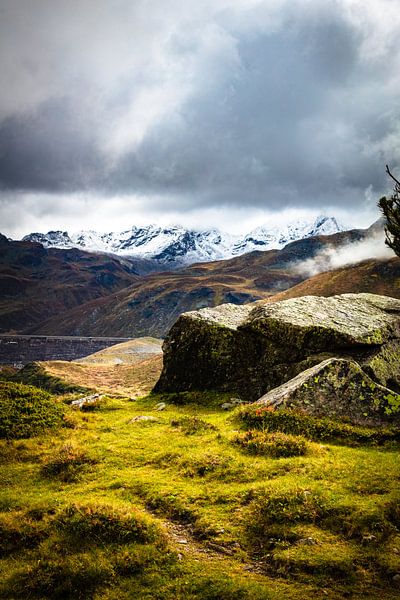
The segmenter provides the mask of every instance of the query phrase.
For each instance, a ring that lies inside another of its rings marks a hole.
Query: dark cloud
[[[3,191],[79,192],[87,190],[104,195],[141,194],[155,210],[189,210],[200,205],[263,206],[276,210],[284,207],[361,206],[366,188],[377,194],[385,189],[384,163],[400,164],[399,132],[400,112],[398,108],[400,42],[390,0],[356,4],[343,0],[328,4],[322,0],[284,2],[222,2],[219,9],[205,0],[181,8],[180,3],[142,2],[73,2],[70,10],[57,15],[56,3],[39,0],[39,12],[34,16],[25,2],[4,2],[7,32],[0,75],[10,75],[13,63],[17,79],[0,102],[0,184]]]

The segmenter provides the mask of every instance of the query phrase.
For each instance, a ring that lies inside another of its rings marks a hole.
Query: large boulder
[[[155,387],[155,391],[216,390],[236,392],[247,400],[256,400],[268,391],[291,379],[304,370],[328,358],[335,357],[356,360],[362,368],[376,383],[400,392],[400,300],[371,294],[346,294],[327,298],[308,296],[267,304],[252,304],[241,306],[228,304],[182,314],[171,329],[163,345],[164,365],[161,376]]]
[[[275,409],[298,409],[315,416],[326,416],[334,418],[345,418],[354,424],[372,426],[388,423],[398,422],[400,415],[400,396],[391,390],[375,383],[361,368],[355,361],[331,358],[324,361],[306,370],[287,382],[265,394],[255,403]]]

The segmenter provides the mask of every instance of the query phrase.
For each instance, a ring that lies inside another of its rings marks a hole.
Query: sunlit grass
[[[229,412],[221,411],[220,405],[227,397],[203,394],[199,403],[173,405],[166,396],[150,396],[134,401],[122,398],[105,401],[96,412],[84,413],[64,405],[74,424],[28,440],[0,440],[0,524],[4,538],[0,567],[3,571],[1,597],[64,598],[136,598],[237,600],[303,598],[398,598],[395,576],[399,571],[400,544],[397,505],[400,474],[398,445],[395,441],[379,446],[310,442],[306,455],[279,458],[248,453],[232,442],[238,434],[238,424]],[[136,515],[149,535],[134,539],[128,515]],[[181,546],[168,530],[170,523],[181,528],[189,543]],[[137,415],[155,416],[156,422],[129,422]],[[161,400],[168,404],[163,411],[155,410]],[[80,528],[72,544],[70,530]]]

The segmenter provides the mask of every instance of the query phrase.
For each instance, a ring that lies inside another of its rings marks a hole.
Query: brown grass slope
[[[187,311],[228,302],[239,304],[265,299],[302,281],[306,276],[294,268],[298,262],[314,257],[327,247],[336,247],[360,240],[368,235],[368,230],[353,230],[333,235],[310,238],[291,243],[281,250],[257,251],[228,260],[197,264],[179,271],[149,275],[129,287],[107,297],[87,303],[25,331],[25,333],[68,335],[137,336],[149,335],[163,337],[181,313]]]
[[[363,261],[355,265],[350,265],[330,271],[318,274],[285,291],[276,294],[270,301],[276,301],[308,295],[327,296],[338,294],[367,292],[400,298],[400,258],[394,257],[386,260],[371,259]]]
[[[19,332],[56,315],[93,299],[98,299],[123,288],[138,280],[139,276],[135,273],[135,265],[122,262],[110,256],[85,252],[74,249],[68,250],[46,249],[40,244],[29,242],[13,242],[0,235],[0,332]]]

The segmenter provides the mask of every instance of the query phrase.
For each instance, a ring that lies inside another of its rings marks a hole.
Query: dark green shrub
[[[9,382],[0,382],[0,438],[14,439],[32,437],[48,429],[62,426],[63,412],[62,406],[55,401],[48,393],[31,386]]]
[[[89,505],[84,506],[74,505],[65,510],[57,519],[56,526],[62,533],[81,544],[90,544],[99,545],[112,543],[123,544],[134,542],[146,543],[159,539],[160,535],[155,525],[146,516],[135,509],[126,510],[116,509],[111,506]]]
[[[61,447],[57,453],[42,466],[41,473],[48,478],[55,478],[68,483],[78,481],[80,476],[84,471],[86,466],[95,464],[98,461],[92,458],[86,452],[70,443],[68,443]]]
[[[261,431],[251,430],[244,433],[238,434],[233,441],[247,451],[254,454],[277,458],[282,457],[286,457],[301,456],[307,454],[308,446],[306,439],[301,436],[296,436],[279,432],[272,433],[268,433]]]
[[[391,427],[385,428],[370,428],[355,426],[345,422],[312,416],[300,411],[292,410],[280,410],[274,411],[267,407],[252,405],[240,409],[236,417],[247,427],[253,429],[259,429],[269,432],[280,431],[287,434],[302,435],[309,439],[330,441],[339,440],[351,443],[362,443],[381,444],[389,440],[400,441],[400,428]]]
[[[175,427],[179,427],[182,432],[186,435],[190,435],[198,433],[202,433],[206,431],[216,431],[217,429],[214,425],[205,421],[198,417],[194,416],[189,416],[187,417],[182,417],[179,419],[171,421],[171,426]]]

